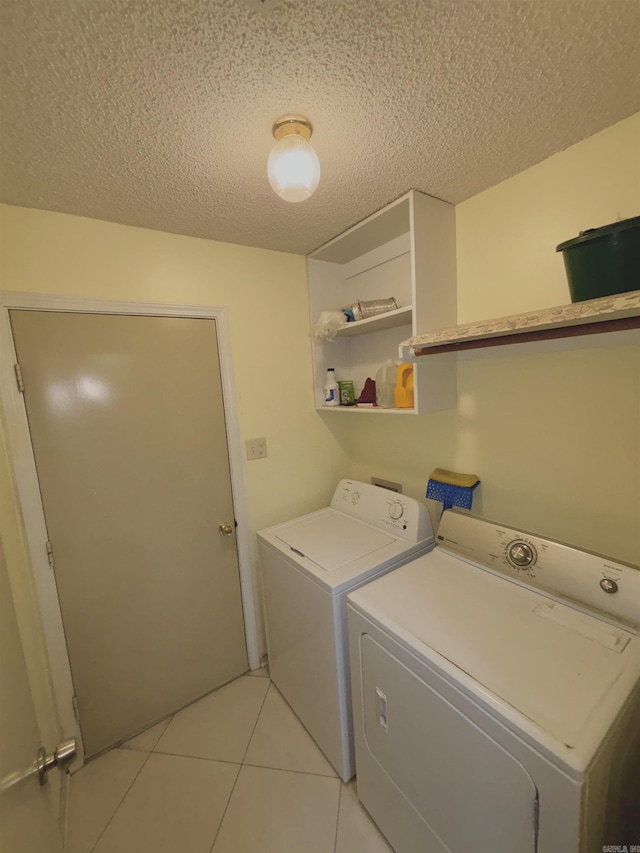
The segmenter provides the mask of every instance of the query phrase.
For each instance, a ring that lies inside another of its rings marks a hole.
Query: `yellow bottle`
[[[403,363],[398,367],[397,374],[397,379],[394,396],[395,400],[395,406],[398,408],[413,408],[414,404],[414,385],[413,364],[407,363]]]

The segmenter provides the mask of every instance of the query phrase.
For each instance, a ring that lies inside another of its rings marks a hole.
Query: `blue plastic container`
[[[480,481],[476,482],[473,486],[468,487],[453,485],[430,479],[428,482],[426,497],[443,503],[444,510],[457,506],[469,510],[471,509],[474,491],[480,483]]]

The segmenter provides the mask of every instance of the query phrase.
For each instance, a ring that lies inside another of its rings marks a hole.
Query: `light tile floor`
[[[344,785],[263,670],[238,679],[85,766],[71,778],[68,837],[68,853],[280,853],[392,853],[389,846],[358,801],[354,782]]]

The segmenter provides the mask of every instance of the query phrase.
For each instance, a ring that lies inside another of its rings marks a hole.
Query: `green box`
[[[560,244],[555,251],[562,251],[572,303],[604,297],[635,290],[640,287],[640,215],[601,227],[581,232],[578,237]]]
[[[338,381],[339,391],[339,397],[340,405],[345,406],[355,406],[355,394],[353,381],[349,380],[345,381]]]

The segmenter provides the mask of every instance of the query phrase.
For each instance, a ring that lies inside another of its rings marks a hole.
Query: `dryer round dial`
[[[521,540],[514,540],[508,544],[506,554],[508,562],[517,569],[523,569],[528,568],[535,563],[537,556],[535,549],[529,544]]]
[[[388,514],[391,519],[396,520],[400,519],[403,515],[404,511],[404,507],[400,501],[393,501],[388,508]]]

